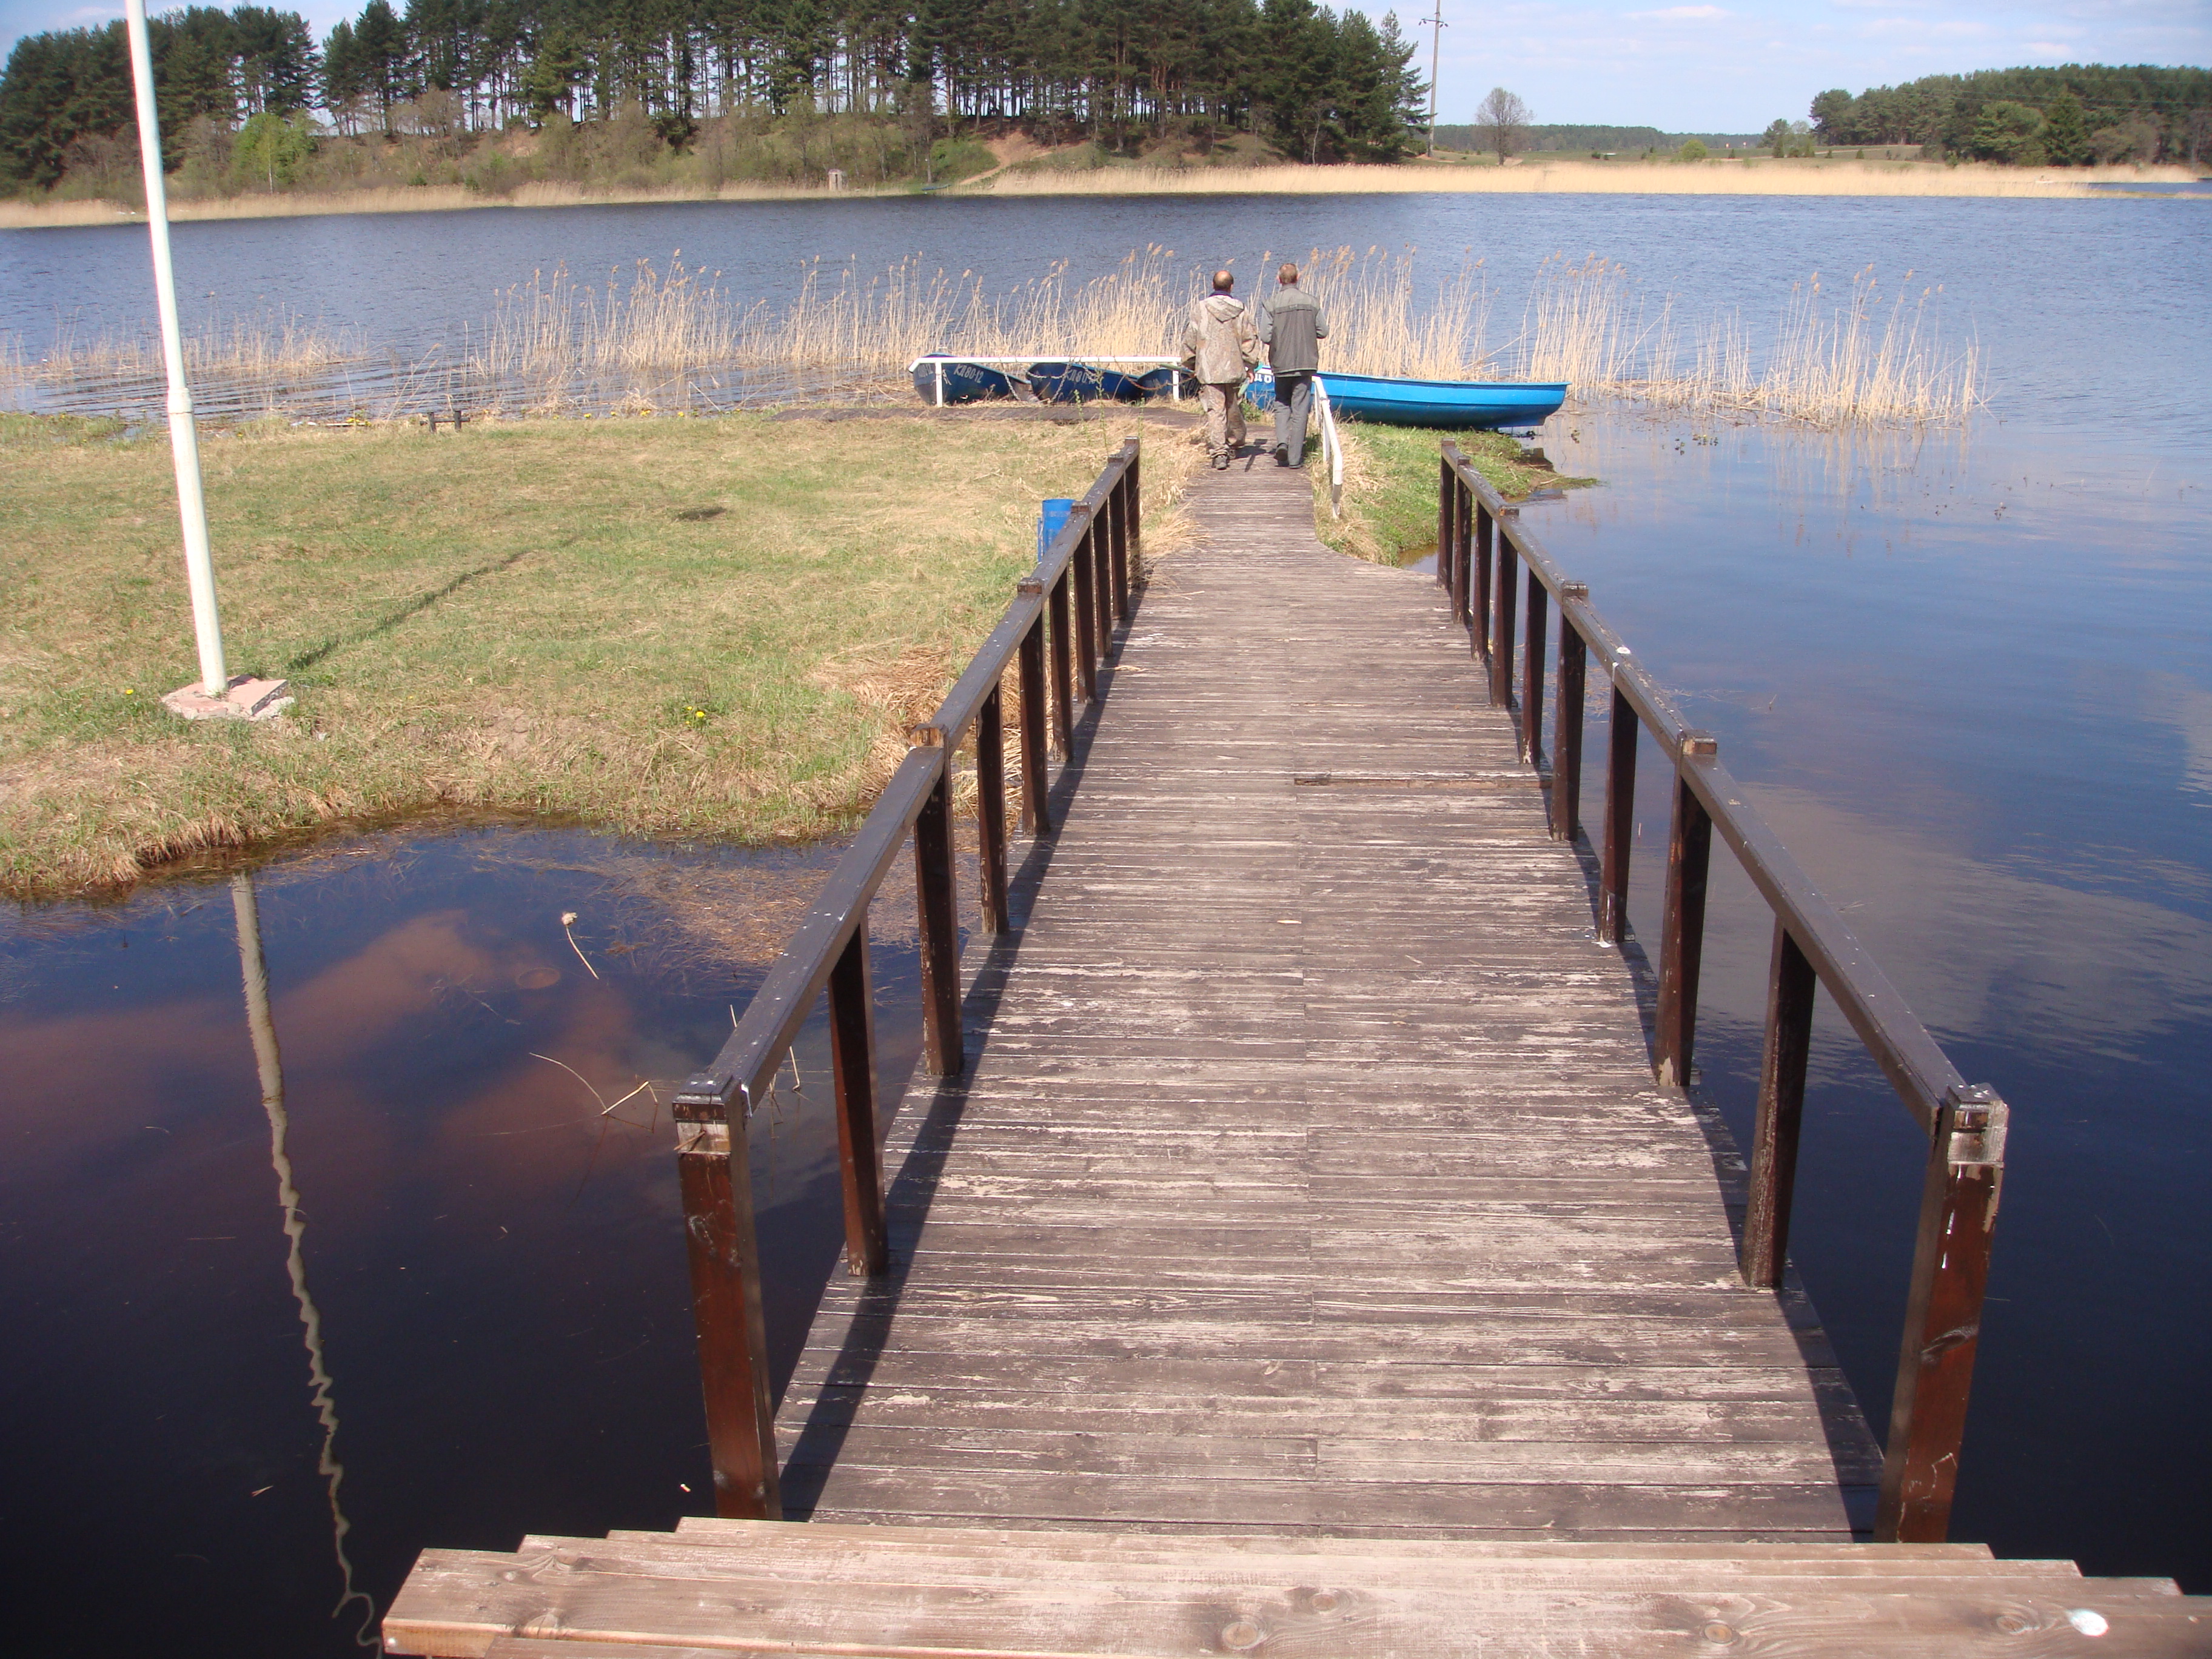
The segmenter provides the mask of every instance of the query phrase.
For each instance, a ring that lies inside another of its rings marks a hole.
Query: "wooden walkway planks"
[[[779,1416],[788,1512],[835,1521],[1480,1538],[1840,1540],[1852,1535],[1844,1496],[1872,1487],[1880,1460],[1802,1297],[1747,1291],[1737,1279],[1723,1194],[1741,1171],[1717,1121],[1652,1082],[1634,988],[1619,955],[1595,945],[1581,867],[1545,830],[1542,798],[1432,584],[1332,554],[1314,538],[1305,475],[1242,464],[1193,490],[1200,545],[1158,568],[1127,637],[1020,933],[970,957],[969,1073],[945,1086],[918,1079],[891,1132],[893,1276],[831,1286]]]

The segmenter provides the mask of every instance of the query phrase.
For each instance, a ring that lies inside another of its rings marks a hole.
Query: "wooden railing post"
[[[1097,585],[1097,598],[1094,611],[1097,630],[1097,657],[1102,671],[1110,656],[1115,619],[1113,594],[1109,497],[1109,511],[1093,520],[1091,540],[1094,578]]]
[[[1112,616],[1118,621],[1125,621],[1129,614],[1128,541],[1133,507],[1130,487],[1132,474],[1127,468],[1109,493],[1111,570],[1114,600]]]
[[[1714,753],[1717,744],[1709,733],[1684,732],[1676,768],[1674,804],[1667,865],[1654,1053],[1654,1071],[1660,1083],[1686,1088],[1691,1079],[1711,834],[1711,817],[1689,783],[1686,770],[1696,755]]]
[[[1492,583],[1492,579],[1494,523],[1489,507],[1478,500],[1475,508],[1475,530],[1474,556],[1474,592],[1469,609],[1471,653],[1486,663],[1491,658],[1488,628]]]
[[[940,1078],[959,1076],[963,1066],[956,866],[952,829],[951,753],[944,754],[936,783],[915,821],[913,836],[916,877],[922,997],[925,1018],[924,1070]],[[944,734],[935,727],[917,727],[909,734],[920,744]]]
[[[1775,926],[1747,1212],[1739,1258],[1745,1283],[1761,1289],[1781,1285],[1786,1259],[1816,981],[1813,968],[1779,918]]]
[[[827,988],[849,1273],[878,1275],[888,1268],[880,1142],[876,1109],[876,1065],[866,919],[863,914],[832,970]]]
[[[1457,478],[1447,459],[1440,481],[1438,541],[1436,552],[1437,578],[1455,617],[1462,599],[1456,583],[1455,550],[1458,538],[1459,492]]]
[[[1097,695],[1097,584],[1093,564],[1093,536],[1087,509],[1079,502],[1071,511],[1071,523],[1081,527],[1068,568],[1073,587],[1075,664],[1078,691],[1084,702],[1094,701]]]
[[[1056,754],[1064,763],[1073,756],[1073,642],[1072,633],[1070,593],[1073,584],[1073,568],[1063,569],[1054,581],[1049,597],[1053,697],[1053,726]]]
[[[1555,750],[1551,825],[1553,837],[1571,843],[1580,832],[1579,807],[1583,764],[1586,657],[1585,642],[1568,616],[1565,601],[1586,597],[1587,588],[1580,583],[1563,585],[1559,627]]]
[[[1522,758],[1533,769],[1542,767],[1543,692],[1546,650],[1547,591],[1533,568],[1528,576],[1523,635],[1523,677],[1521,719]]]
[[[1048,834],[1052,828],[1048,810],[1048,700],[1046,690],[1045,623],[1042,611],[1024,635],[1019,647],[1018,670],[1022,787],[1022,829],[1031,835]],[[1018,584],[1018,595],[1042,595],[1042,580],[1030,576]]]
[[[782,1512],[757,1246],[743,1112],[736,1123],[686,1122],[679,1130],[678,1170],[717,1513],[726,1518],[781,1520]]]
[[[1141,451],[1139,441],[1133,439],[1128,441],[1129,458],[1125,477],[1128,499],[1127,537],[1127,540],[1128,575],[1133,584],[1141,583],[1144,575],[1141,548],[1142,519]]]
[[[1474,582],[1474,552],[1475,549],[1475,494],[1455,472],[1451,478],[1451,581],[1459,604],[1455,614],[1463,629],[1475,615],[1475,586]]]
[[[1634,824],[1634,795],[1639,721],[1626,693],[1616,684],[1612,691],[1609,722],[1606,814],[1601,848],[1598,938],[1601,943],[1618,946],[1624,941],[1626,922],[1626,903]]]
[[[1978,1086],[1954,1086],[1939,1106],[1924,1182],[1916,1251],[1875,1532],[1876,1542],[1939,1542],[1946,1537],[1981,1322],[1993,1227],[2000,1193],[2009,1110],[1992,1090]]]
[[[1497,707],[1510,708],[1513,694],[1514,635],[1518,556],[1507,537],[1501,533],[1496,538],[1496,564],[1492,623],[1491,670],[1491,702]]]
[[[1455,482],[1454,472],[1449,455],[1440,458],[1437,499],[1436,580],[1438,586],[1448,587],[1449,580],[1449,563],[1448,551],[1450,544],[1453,486]]]
[[[983,927],[996,934],[1009,929],[1002,688],[995,686],[980,706],[975,726],[975,766],[978,787],[979,905]]]

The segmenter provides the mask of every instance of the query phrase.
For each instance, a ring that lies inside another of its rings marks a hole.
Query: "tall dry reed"
[[[1000,358],[1170,355],[1202,276],[1152,244],[1089,281],[1075,282],[1065,261],[1030,283],[993,295],[972,270],[952,276],[910,258],[880,272],[811,264],[787,303],[742,302],[723,288],[719,272],[641,262],[588,284],[558,269],[496,296],[490,317],[453,352],[433,349],[410,362],[374,362],[358,338],[282,319],[205,328],[187,343],[193,374],[278,404],[285,386],[337,387],[384,414],[464,399],[473,407],[525,410],[692,407],[879,384],[929,350]],[[1413,252],[1342,248],[1308,253],[1304,280],[1331,317],[1328,362],[1340,371],[1410,378],[1567,380],[1577,397],[1612,396],[1663,405],[1763,412],[1817,422],[1960,420],[1981,400],[1978,353],[1946,349],[1936,325],[1934,289],[1885,295],[1869,267],[1844,295],[1829,295],[1817,276],[1791,291],[1763,350],[1739,314],[1716,314],[1692,328],[1673,298],[1650,296],[1622,264],[1600,256],[1547,258],[1534,277],[1511,335],[1495,337],[1496,292],[1481,260],[1468,260],[1434,282],[1424,282]],[[79,342],[67,333],[35,364],[0,350],[0,381],[76,391],[159,379],[159,349],[149,339]]]

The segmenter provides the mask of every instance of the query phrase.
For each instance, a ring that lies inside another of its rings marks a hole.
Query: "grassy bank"
[[[289,677],[299,702],[288,718],[257,726],[184,725],[155,700],[192,676],[193,656],[166,438],[122,439],[111,423],[0,416],[0,580],[11,601],[0,629],[0,890],[19,895],[125,883],[170,856],[264,840],[330,821],[465,805],[573,817],[619,831],[768,841],[823,834],[861,811],[903,751],[901,727],[927,710],[997,617],[1032,559],[1037,499],[1087,489],[1121,434],[1115,424],[890,419],[820,422],[744,416],[710,420],[488,422],[437,434],[404,425],[337,433],[273,427],[207,438],[204,467],[232,670]],[[1151,519],[1167,506],[1193,453],[1182,433],[1146,433]]]
[[[1534,488],[1585,486],[1595,480],[1562,477],[1544,463],[1532,460],[1517,441],[1494,432],[1444,432],[1343,422],[1339,427],[1346,457],[1343,517],[1332,520],[1324,490],[1317,490],[1316,526],[1324,543],[1370,562],[1397,564],[1433,550],[1436,540],[1440,441],[1451,438],[1484,477],[1510,500],[1523,497]]]

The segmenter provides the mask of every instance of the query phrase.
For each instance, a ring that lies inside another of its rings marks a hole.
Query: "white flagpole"
[[[193,407],[185,374],[171,252],[149,37],[143,0],[127,0],[126,9],[148,219],[167,385],[167,412],[203,692],[210,699],[224,699],[228,689],[207,527]]]

